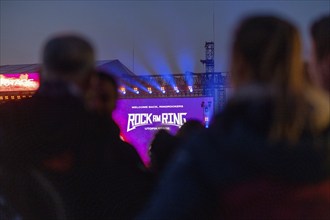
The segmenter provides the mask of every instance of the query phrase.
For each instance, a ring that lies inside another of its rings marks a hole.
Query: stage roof
[[[131,71],[123,64],[118,60],[116,59],[114,60],[108,60],[98,61],[96,62],[96,66],[101,69],[108,71],[112,73],[118,77],[129,76],[135,76],[135,74]],[[6,65],[0,66],[0,74],[5,74],[24,73],[33,73],[38,72],[39,68],[40,68],[40,64],[19,64],[17,65]]]

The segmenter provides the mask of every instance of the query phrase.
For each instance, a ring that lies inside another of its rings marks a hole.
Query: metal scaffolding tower
[[[200,60],[205,66],[205,73],[213,73],[214,71],[214,42],[206,42],[205,45],[205,60]]]

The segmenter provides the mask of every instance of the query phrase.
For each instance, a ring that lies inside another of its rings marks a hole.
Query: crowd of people
[[[133,219],[143,220],[234,219],[326,219],[330,216],[330,70],[330,15],[325,16],[314,22],[311,28],[312,50],[310,61],[306,68],[302,54],[302,46],[297,28],[289,22],[277,16],[255,15],[243,19],[234,33],[231,54],[230,74],[234,91],[223,110],[215,116],[211,126],[207,129],[198,121],[187,121],[174,137],[165,130],[156,134],[150,149],[151,167],[145,167],[134,147],[120,138],[120,129],[111,116],[118,98],[118,87],[116,78],[106,71],[95,68],[95,57],[93,47],[87,39],[78,35],[59,35],[48,40],[43,50],[40,87],[32,98],[3,104],[0,108],[0,219],[48,220]]]

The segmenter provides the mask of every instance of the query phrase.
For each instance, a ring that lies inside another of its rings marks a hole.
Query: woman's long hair
[[[235,89],[248,85],[255,84],[266,88],[265,92],[271,92],[274,96],[274,116],[272,119],[269,137],[274,140],[283,139],[294,141],[298,139],[303,129],[306,125],[306,120],[309,116],[309,108],[302,95],[305,84],[305,80],[303,76],[303,61],[301,53],[301,45],[299,35],[297,30],[293,25],[288,22],[272,16],[255,16],[244,19],[237,30],[233,43],[232,54],[231,72],[232,76],[232,83]]]

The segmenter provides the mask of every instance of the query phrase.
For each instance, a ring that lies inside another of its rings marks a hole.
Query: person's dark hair
[[[177,149],[178,141],[176,137],[172,135],[166,130],[163,129],[158,131],[155,135],[150,147],[149,152],[150,157],[151,161],[151,168],[154,172],[159,173],[161,173],[165,168]]]
[[[310,30],[313,41],[315,45],[317,60],[321,60],[325,57],[330,54],[330,14],[321,17],[313,23]]]
[[[109,82],[113,86],[116,97],[117,100],[119,96],[118,91],[118,83],[116,79],[113,75],[106,71],[102,70],[97,70],[97,75],[101,81],[105,81]]]
[[[201,131],[205,128],[203,124],[200,120],[194,119],[190,119],[192,120],[189,120],[181,126],[177,133],[176,134],[177,137],[182,138],[188,138],[193,135],[200,131]]]
[[[82,37],[75,35],[64,35],[55,37],[49,40],[46,44],[43,51],[43,67],[46,72],[61,76],[76,75],[83,75],[94,67],[94,51],[92,46],[87,40]]]

